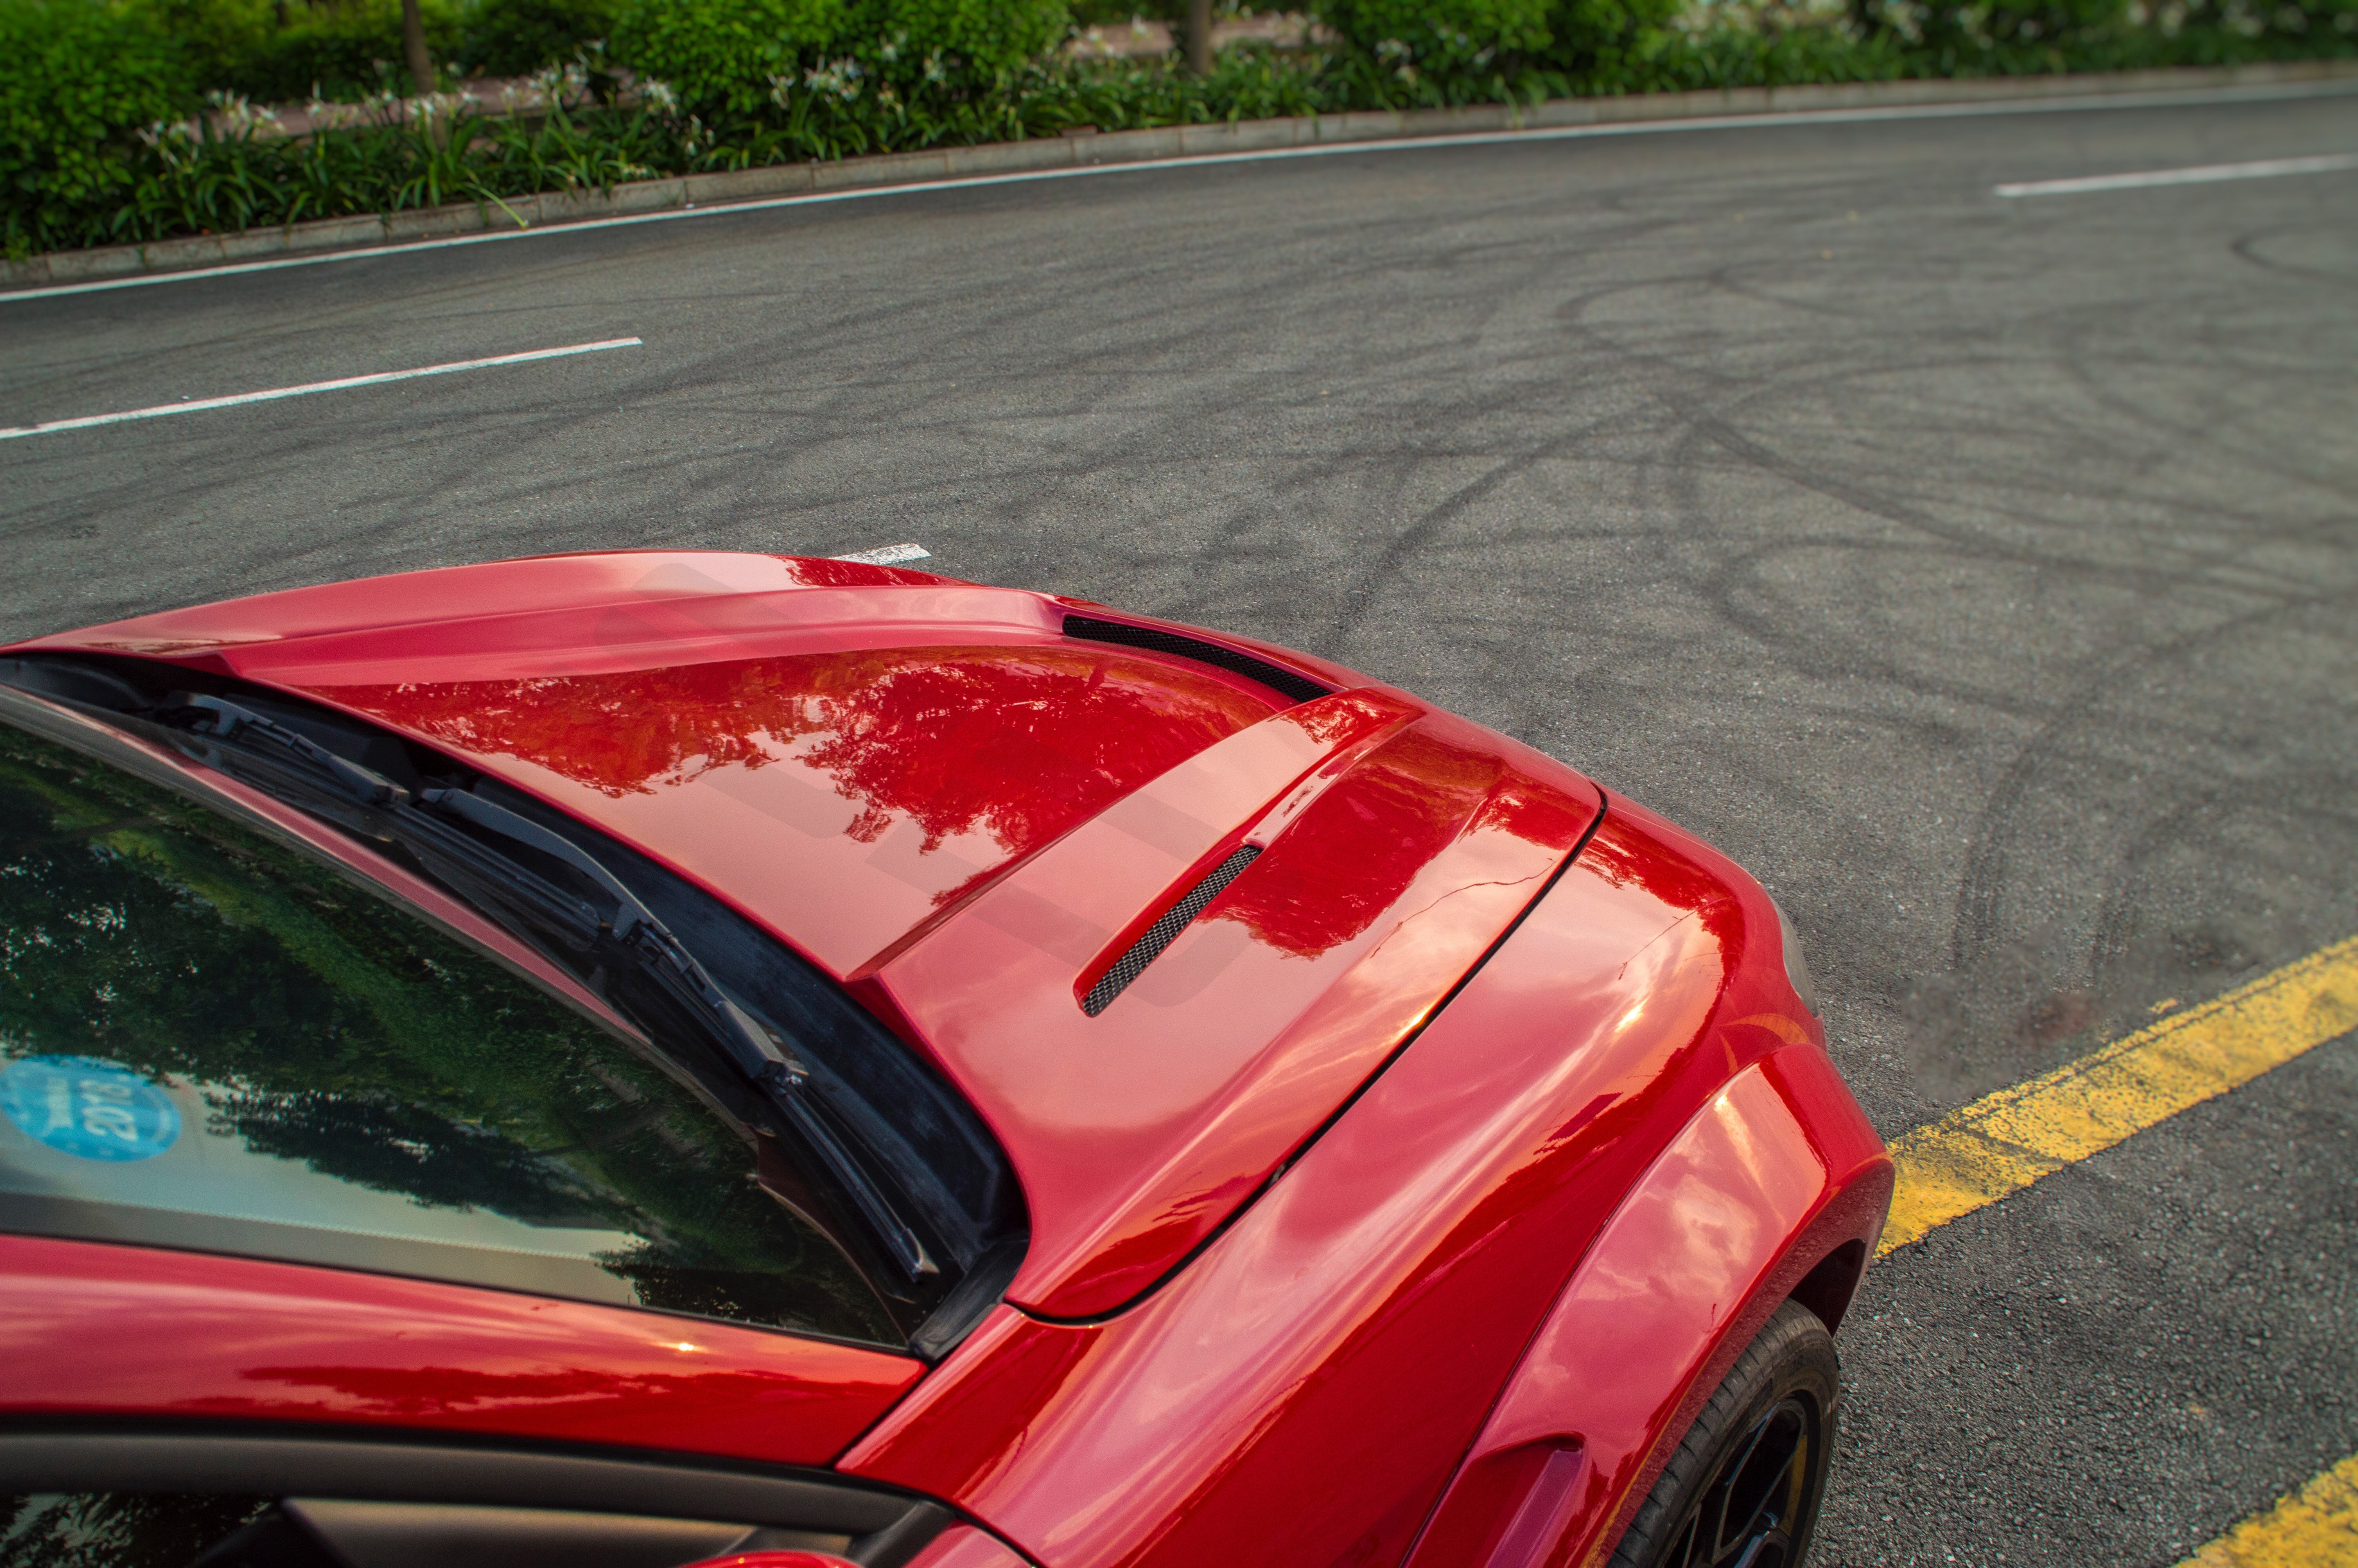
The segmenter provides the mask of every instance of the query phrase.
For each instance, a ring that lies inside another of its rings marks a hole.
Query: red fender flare
[[[1605,1562],[1710,1392],[1780,1303],[1793,1297],[1836,1327],[1883,1227],[1893,1186],[1893,1163],[1823,1051],[1806,1044],[1778,1051],[1724,1084],[1647,1170],[1579,1264],[1515,1370],[1408,1561],[1408,1568],[1584,1568]]]

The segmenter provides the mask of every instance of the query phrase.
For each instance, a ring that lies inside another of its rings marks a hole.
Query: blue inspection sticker
[[[80,1056],[45,1055],[19,1059],[0,1069],[0,1113],[24,1132],[47,1146],[81,1158],[110,1162],[138,1161],[165,1152],[178,1140],[181,1123],[178,1110],[163,1092],[135,1073],[107,1061]]]

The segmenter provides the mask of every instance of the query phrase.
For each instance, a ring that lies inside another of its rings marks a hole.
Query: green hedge
[[[576,59],[584,49],[610,36],[622,8],[617,0],[477,0],[467,8],[457,62],[464,72],[501,77],[525,76],[546,66]]]
[[[123,11],[174,42],[184,59],[192,88],[238,93],[260,103],[297,102],[319,91],[331,97],[351,98],[388,88],[409,92],[401,41],[401,0],[290,0],[282,7],[274,0],[121,0]],[[453,61],[460,52],[467,21],[457,0],[420,0],[430,52],[437,61]]]
[[[795,115],[855,123],[861,115],[839,113],[863,99],[885,109],[917,99],[956,103],[983,90],[1004,89],[1014,74],[1065,36],[1071,21],[1065,0],[636,0],[623,10],[611,34],[607,58],[614,65],[668,85],[688,113],[708,119]]]
[[[123,205],[143,158],[139,130],[177,112],[188,94],[186,67],[169,40],[126,15],[80,0],[5,0],[0,5],[0,194],[5,197],[5,224],[0,241],[19,251],[34,241],[66,243],[89,236],[92,219]]]
[[[2358,0],[1855,0],[1844,19],[1795,25],[1768,0],[1728,0],[1703,16],[1672,14],[1680,0],[1316,0],[1336,45],[1293,52],[1249,46],[1223,51],[1208,79],[1189,77],[1166,59],[1071,62],[1053,50],[1069,26],[1068,0],[424,0],[437,59],[505,75],[573,56],[604,39],[589,81],[637,72],[644,96],[633,106],[579,101],[534,120],[377,125],[296,140],[213,130],[189,117],[210,92],[299,100],[314,87],[398,85],[398,0],[287,0],[283,24],[276,0],[0,0],[0,245],[8,254],[476,200],[788,160],[1139,126],[1584,93],[2358,56]]]
[[[1551,42],[1550,14],[1555,7],[1552,0],[1318,0],[1316,14],[1323,22],[1357,49],[1390,66],[1403,82],[1413,82],[1419,75],[1477,76],[1493,72],[1512,76]]]

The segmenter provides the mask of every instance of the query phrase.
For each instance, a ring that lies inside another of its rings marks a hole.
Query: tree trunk
[[[1185,26],[1185,50],[1187,70],[1198,76],[1208,76],[1212,69],[1212,0],[1188,0]]]
[[[434,93],[438,85],[438,76],[430,56],[424,28],[420,0],[402,0],[402,29],[405,55],[416,94],[421,97]]]

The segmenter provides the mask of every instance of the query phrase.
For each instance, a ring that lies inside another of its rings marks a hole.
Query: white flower
[[[862,73],[857,61],[848,57],[827,62],[824,68],[813,68],[806,72],[804,84],[822,95],[845,103],[856,99],[860,91],[859,81]]]

